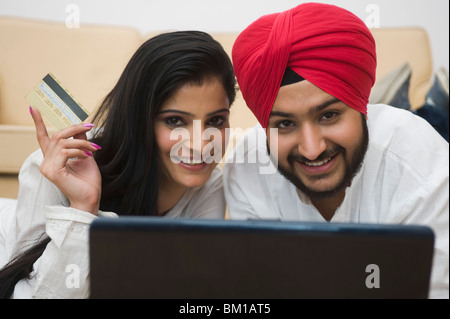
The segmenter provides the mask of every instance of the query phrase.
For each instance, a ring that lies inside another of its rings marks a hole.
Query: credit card
[[[26,98],[31,105],[39,110],[39,111],[55,129],[60,130],[75,124],[81,123],[89,116],[88,111],[79,104],[73,97],[61,84],[52,73],[48,73],[26,96]]]

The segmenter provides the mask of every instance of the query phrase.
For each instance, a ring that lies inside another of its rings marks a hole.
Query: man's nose
[[[321,129],[316,125],[310,123],[303,125],[299,131],[298,138],[298,142],[297,146],[299,154],[311,161],[317,159],[326,149],[326,143]]]

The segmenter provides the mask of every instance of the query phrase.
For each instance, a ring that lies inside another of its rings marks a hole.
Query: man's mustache
[[[321,153],[317,158],[313,159],[309,159],[301,155],[295,154],[289,154],[287,158],[289,164],[291,165],[295,162],[297,161],[302,162],[306,162],[304,163],[323,161],[332,157],[339,153],[343,152],[344,148],[340,146],[337,146],[331,149],[328,149]]]

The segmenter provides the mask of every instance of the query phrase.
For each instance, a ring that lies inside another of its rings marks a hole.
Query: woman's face
[[[226,148],[226,130],[229,126],[229,100],[223,86],[216,77],[204,81],[203,85],[185,84],[170,98],[163,104],[156,118],[155,127],[155,134],[165,170],[162,179],[161,187],[194,187],[204,185],[209,178],[213,170],[221,160]]]

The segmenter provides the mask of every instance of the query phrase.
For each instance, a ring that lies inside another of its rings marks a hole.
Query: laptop
[[[169,299],[285,299],[314,298],[427,298],[428,294],[433,252],[434,232],[426,226],[405,225],[319,223],[294,222],[273,220],[244,220],[171,219],[156,217],[122,217],[118,218],[97,218],[90,227],[91,298],[146,298]]]

